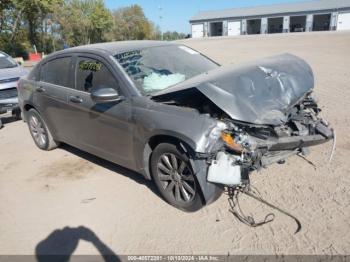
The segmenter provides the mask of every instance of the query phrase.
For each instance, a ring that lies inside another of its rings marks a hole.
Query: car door
[[[70,107],[69,124],[76,136],[75,144],[80,148],[91,153],[125,166],[130,167],[134,161],[132,149],[133,127],[131,123],[131,107],[129,99],[123,92],[119,81],[108,62],[99,56],[83,54],[75,56],[75,67],[74,71],[75,75],[75,89],[70,90],[68,97],[68,102]],[[122,101],[102,103],[96,103],[92,100],[90,91],[93,87],[97,88],[102,86],[114,88],[120,95],[126,97]]]
[[[45,120],[55,138],[56,139],[62,141],[69,142],[73,140],[71,132],[66,128],[65,124],[67,120],[67,115],[69,114],[67,100],[67,92],[73,85],[72,79],[73,75],[71,73],[73,68],[72,57],[68,55],[55,57],[42,64],[40,68],[40,79],[36,83],[33,94],[33,101],[35,106]]]

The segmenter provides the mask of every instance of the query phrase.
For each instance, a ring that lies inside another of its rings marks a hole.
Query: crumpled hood
[[[312,70],[308,64],[303,60],[291,54],[284,54],[267,58],[244,64],[223,66],[192,78],[159,92],[153,94],[152,97],[168,96],[172,94],[176,94],[190,88],[196,88],[226,113],[233,119],[240,121],[257,124],[279,125],[287,121],[287,114],[290,109],[294,105],[308,93],[312,91],[314,84],[314,79]]]
[[[18,66],[13,68],[8,68],[0,69],[0,80],[9,79],[18,77],[22,77],[28,74],[28,70],[22,67],[22,66]]]

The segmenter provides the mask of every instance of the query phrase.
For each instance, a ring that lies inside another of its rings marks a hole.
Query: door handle
[[[42,93],[46,91],[47,90],[43,87],[41,86],[37,88],[36,91],[40,93]]]
[[[76,103],[82,103],[83,101],[83,99],[81,97],[77,96],[70,96],[69,99],[71,102]]]

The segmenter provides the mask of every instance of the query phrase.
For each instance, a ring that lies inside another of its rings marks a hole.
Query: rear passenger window
[[[72,87],[71,83],[69,83],[70,69],[70,67],[71,57],[66,57],[62,58],[58,58],[50,61],[42,65],[40,75],[41,81],[57,85],[68,87]]]
[[[83,91],[90,92],[93,87],[110,87],[115,89],[119,91],[116,79],[114,78],[112,74],[106,66],[101,62],[95,59],[87,58],[83,57],[79,57],[77,62],[76,73],[76,89]]]

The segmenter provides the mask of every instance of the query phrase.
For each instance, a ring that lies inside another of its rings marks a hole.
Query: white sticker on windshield
[[[183,50],[192,55],[197,54],[198,54],[200,53],[192,49],[185,46],[179,46],[179,48]]]

